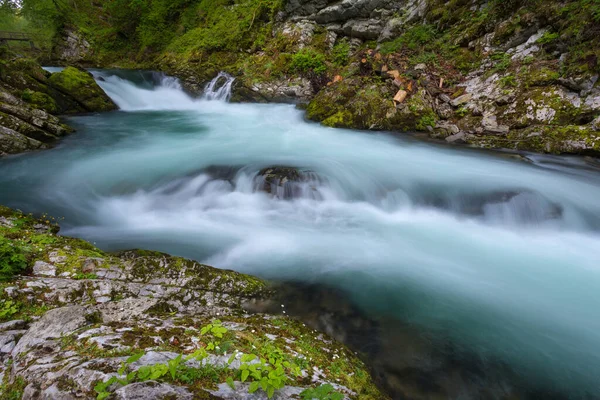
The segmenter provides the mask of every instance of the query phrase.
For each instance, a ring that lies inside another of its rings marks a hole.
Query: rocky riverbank
[[[134,45],[121,46],[117,40],[110,51],[100,45],[107,31],[75,14],[54,49],[55,62],[158,69],[179,76],[190,93],[199,93],[207,81],[223,70],[238,77],[233,101],[290,101],[308,104],[308,118],[330,126],[362,129],[422,132],[432,138],[486,148],[504,148],[549,153],[597,154],[600,147],[600,110],[598,17],[600,10],[596,3],[587,1],[488,1],[478,0],[443,2],[436,0],[380,1],[350,0],[339,1],[303,0],[259,2],[252,0],[237,0],[229,7],[207,5],[172,7],[168,13],[161,7],[137,14],[123,6],[121,14],[132,14],[127,24],[113,16],[115,11],[104,7],[92,7],[85,12],[101,21],[111,21],[111,35],[117,38],[128,37]],[[160,21],[170,35],[159,37],[151,26]],[[85,33],[77,26],[86,23]]]
[[[98,85],[88,72],[72,67],[58,73],[52,74],[44,70],[34,61],[14,54],[6,50],[0,49],[3,53],[0,62],[0,155],[14,154],[32,150],[49,148],[60,138],[72,132],[71,128],[61,123],[57,115],[116,110],[117,107]]]
[[[373,384],[365,365],[344,346],[286,316],[284,306],[278,316],[248,312],[273,296],[266,283],[250,276],[217,269],[191,261],[155,252],[137,250],[113,254],[104,253],[86,241],[59,236],[57,226],[45,215],[40,220],[0,206],[0,275],[2,279],[0,296],[0,353],[2,382],[0,398],[46,399],[107,398],[122,399],[209,398],[236,399],[289,398],[294,395],[304,398],[318,397],[313,391],[329,392],[330,398],[369,399],[386,399]]]

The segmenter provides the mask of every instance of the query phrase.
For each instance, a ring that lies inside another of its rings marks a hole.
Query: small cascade
[[[224,72],[220,72],[212,81],[207,84],[204,90],[203,98],[206,100],[212,100],[223,101],[227,102],[231,97],[232,85],[235,80],[235,78],[228,74]]]

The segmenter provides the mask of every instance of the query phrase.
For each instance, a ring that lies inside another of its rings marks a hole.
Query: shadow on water
[[[531,399],[566,400],[574,397],[522,379],[510,366],[500,360],[486,358],[457,346],[450,340],[438,337],[393,317],[379,317],[366,313],[341,290],[330,286],[297,282],[284,282],[275,285],[275,298],[265,301],[254,301],[246,305],[248,311],[288,315],[305,323],[313,329],[323,332],[344,344],[359,355],[370,369],[379,387],[395,399]],[[575,398],[590,399],[598,398],[588,394]]]

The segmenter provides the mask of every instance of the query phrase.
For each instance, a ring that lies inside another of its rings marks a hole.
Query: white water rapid
[[[450,342],[460,350],[476,356],[481,362],[497,362],[508,366],[525,382],[576,398],[600,394],[600,169],[580,158],[530,156],[528,161],[507,155],[433,145],[399,136],[327,128],[304,121],[302,112],[289,105],[227,104],[233,78],[223,75],[207,86],[204,98],[192,99],[174,78],[133,72],[93,71],[100,84],[121,108],[120,112],[69,118],[78,131],[54,150],[0,160],[0,202],[29,211],[50,212],[66,218],[64,234],[84,237],[108,249],[146,247],[189,257],[214,265],[273,279],[324,283],[344,290],[366,312],[398,319],[431,336],[433,343]],[[272,166],[294,166],[309,177],[289,200],[257,190],[259,170]]]

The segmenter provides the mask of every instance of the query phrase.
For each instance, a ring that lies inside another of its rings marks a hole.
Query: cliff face
[[[181,77],[190,92],[200,92],[206,81],[222,69],[238,77],[235,101],[299,101],[308,103],[308,117],[330,126],[380,130],[421,131],[430,137],[482,147],[497,147],[555,153],[597,153],[600,148],[600,89],[598,83],[600,47],[600,4],[591,0],[551,1],[413,0],[344,0],[340,1],[308,0],[269,1],[241,0],[221,4],[205,0],[166,7],[161,0],[154,0],[126,25],[116,18],[116,11],[105,7],[96,8],[97,21],[103,21],[103,29],[86,26],[85,35],[74,24],[61,36],[86,45],[80,60],[89,64],[161,69]],[[112,48],[107,50],[104,38],[107,20],[111,26]],[[150,26],[151,22],[169,34],[158,36]],[[65,42],[59,42],[57,55],[64,54]],[[120,44],[124,37],[130,39],[127,46]]]

